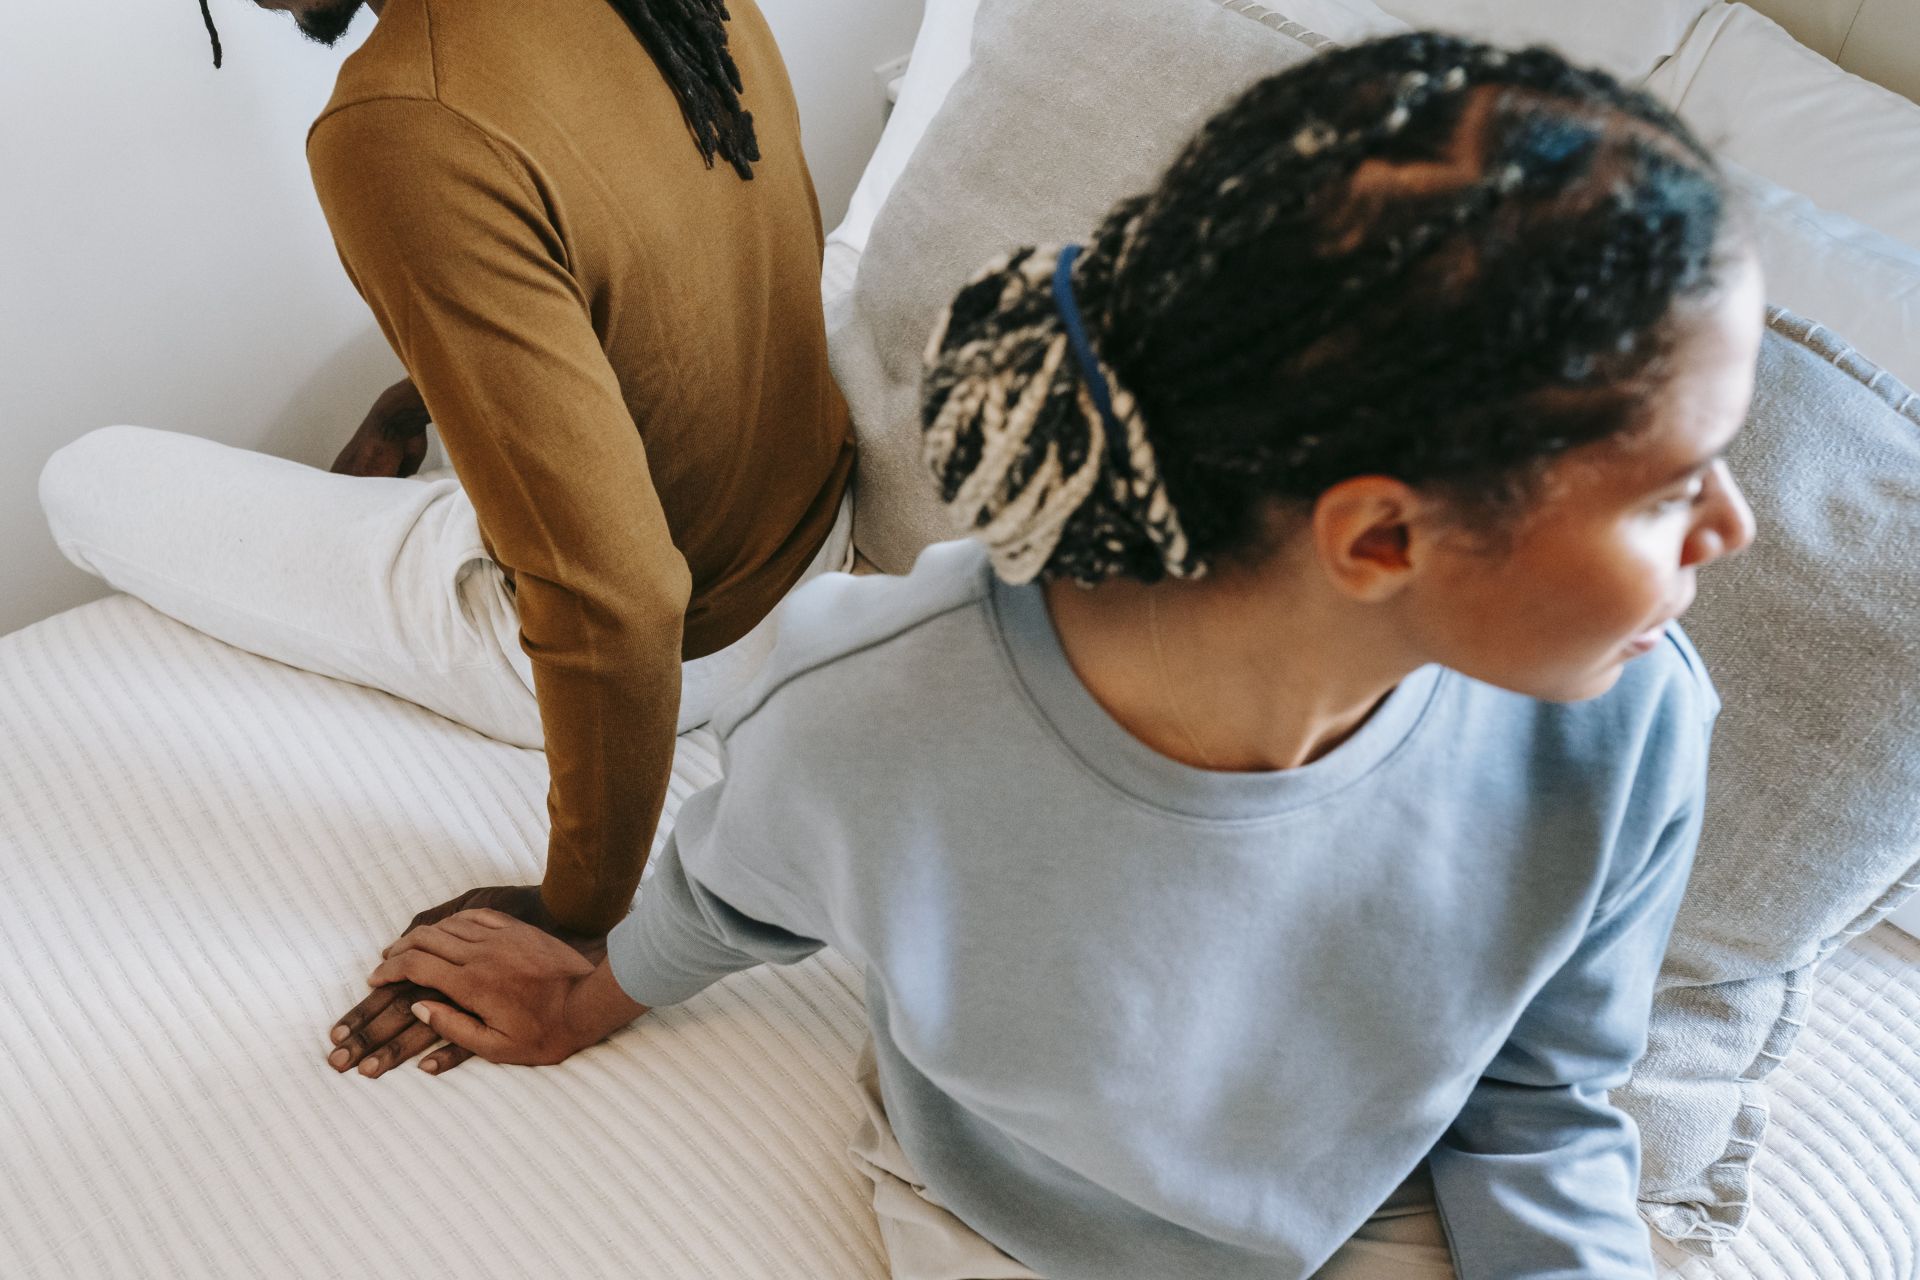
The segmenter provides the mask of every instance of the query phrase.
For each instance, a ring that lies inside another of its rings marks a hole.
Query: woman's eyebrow
[[[1663,488],[1689,478],[1702,471],[1724,458],[1734,442],[1735,437],[1731,437],[1713,452],[1678,470],[1659,482],[1658,487]]]

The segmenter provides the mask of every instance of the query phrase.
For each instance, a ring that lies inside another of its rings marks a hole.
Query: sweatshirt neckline
[[[1444,669],[1433,664],[1418,669],[1399,682],[1347,740],[1312,763],[1286,770],[1246,772],[1206,770],[1166,757],[1133,736],[1091,695],[1067,658],[1038,583],[1010,586],[989,573],[988,611],[1020,684],[1036,710],[1072,753],[1110,784],[1145,803],[1192,819],[1238,821],[1270,817],[1314,804],[1351,785],[1381,765],[1411,737],[1425,719],[1443,682]]]

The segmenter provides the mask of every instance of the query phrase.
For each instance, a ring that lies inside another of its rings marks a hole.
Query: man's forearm
[[[681,613],[685,596],[648,591],[637,577],[626,591],[600,590],[583,601],[545,583],[523,578],[519,599],[523,634],[529,640],[550,776],[548,851],[540,898],[556,924],[571,932],[603,936],[627,914],[658,824],[671,777],[679,702]]]

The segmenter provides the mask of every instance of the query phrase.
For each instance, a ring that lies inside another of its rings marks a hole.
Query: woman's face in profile
[[[1465,548],[1439,552],[1417,586],[1414,620],[1435,660],[1478,679],[1541,699],[1571,701],[1597,696],[1613,686],[1626,662],[1658,646],[1662,630],[1692,603],[1698,569],[1747,545],[1753,537],[1753,516],[1721,457],[1745,422],[1764,323],[1761,271],[1750,251],[1727,267],[1722,283],[1678,338],[1672,356],[1673,374],[1656,394],[1643,429],[1571,451],[1552,466],[1536,507],[1521,519],[1506,556],[1493,559]]]

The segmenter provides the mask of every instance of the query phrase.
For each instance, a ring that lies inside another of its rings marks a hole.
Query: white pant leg
[[[926,1186],[897,1141],[881,1097],[871,1038],[864,1044],[856,1066],[855,1082],[862,1105],[862,1120],[848,1147],[857,1167],[873,1184],[873,1205],[894,1280],[1040,1280],[1039,1276],[984,1238],[946,1208]]]
[[[749,685],[773,650],[777,640],[782,609],[777,605],[751,632],[723,650],[683,664],[678,732],[683,733],[708,722],[725,699]],[[849,488],[828,536],[793,589],[824,573],[846,571],[852,567],[853,496]]]
[[[303,669],[386,691],[506,742],[536,749],[543,744],[537,702],[498,640],[510,604],[498,568],[485,553],[472,506],[457,480],[351,477],[180,433],[130,426],[98,428],[54,453],[40,475],[39,496],[56,544],[73,563],[174,618],[229,644]]]
[[[56,544],[73,563],[205,634],[289,665],[390,692],[514,746],[544,746],[531,662],[521,644],[516,603],[500,566],[485,553],[472,504],[450,468],[407,479],[342,476],[277,457],[178,433],[132,426],[98,428],[54,453],[39,478],[40,499]],[[720,701],[748,685],[776,643],[778,609],[739,642],[683,666],[679,733],[708,722]],[[852,491],[801,581],[852,566]]]
[[[1435,1200],[1430,1176],[1423,1163],[1316,1273],[1311,1280],[1455,1280],[1450,1248]]]

